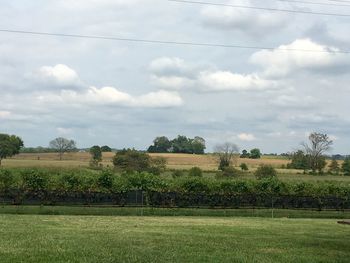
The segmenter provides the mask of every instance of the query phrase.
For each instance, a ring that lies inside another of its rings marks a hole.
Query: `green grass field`
[[[337,224],[336,220],[304,219],[274,219],[238,218],[150,217],[66,216],[24,215],[0,215],[0,262],[139,262],[291,262],[349,262],[350,252],[350,226]]]

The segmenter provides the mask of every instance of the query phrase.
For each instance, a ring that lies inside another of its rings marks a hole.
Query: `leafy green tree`
[[[350,157],[349,157],[345,159],[342,165],[342,171],[345,176],[350,176]]]
[[[97,166],[102,160],[102,151],[100,146],[94,145],[96,146],[91,147],[89,151],[91,155],[91,163],[93,166]]]
[[[21,138],[17,136],[13,135],[4,134],[0,134],[0,166],[3,159],[5,159],[9,157],[11,157],[19,153],[20,150],[23,146],[23,142]]]
[[[148,152],[153,153],[165,153],[169,152],[171,147],[171,143],[169,139],[168,138],[164,136],[160,136],[160,137],[155,138],[152,145],[148,148]]]
[[[241,156],[240,154],[240,158],[249,158],[250,157],[250,153],[246,150],[243,150]]]
[[[252,149],[250,152],[250,157],[248,158],[255,159],[260,159],[262,154],[261,153],[260,149],[256,148]]]
[[[206,143],[204,139],[201,137],[197,136],[191,141],[192,147],[192,152],[195,154],[204,154],[204,152],[206,148]]]
[[[151,166],[151,157],[146,153],[140,152],[133,149],[125,149],[116,153],[113,159],[113,163],[115,167],[125,171],[135,171],[140,172],[149,170]]]
[[[330,165],[329,166],[329,173],[338,175],[340,171],[341,170],[338,162],[336,161],[338,160],[333,159]]]
[[[109,146],[105,145],[106,146],[102,146],[101,149],[102,152],[112,152],[112,150]]]
[[[277,171],[270,165],[261,165],[255,172],[254,174],[258,180],[259,179],[270,178],[278,176],[277,175]]]
[[[76,142],[73,140],[65,139],[67,138],[58,137],[50,142],[50,148],[54,149],[59,153],[59,157],[61,161],[64,153],[76,150]]]
[[[192,150],[192,143],[190,139],[185,136],[183,136],[179,135],[179,136],[171,141],[172,149],[173,152],[176,153],[193,153]]]
[[[308,158],[302,150],[299,150],[292,154],[292,158],[291,162],[288,166],[288,168],[295,169],[301,169],[305,171],[309,169],[309,160]]]

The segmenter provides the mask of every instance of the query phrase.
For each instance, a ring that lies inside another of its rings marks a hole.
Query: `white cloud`
[[[298,71],[318,71],[326,69],[329,71],[333,68],[346,65],[350,65],[350,62],[344,54],[334,53],[334,51],[339,51],[339,49],[318,44],[309,39],[298,39],[290,44],[280,46],[274,50],[265,50],[259,51],[253,54],[250,59],[251,62],[262,67],[265,76],[270,77],[284,77],[291,73]],[[315,52],[285,51],[278,50],[278,49],[301,50],[310,50]]]
[[[35,79],[41,82],[46,85],[70,86],[77,86],[81,85],[81,82],[76,71],[67,66],[63,64],[58,64],[54,66],[45,66],[41,67],[38,71],[34,73],[34,79]]]
[[[183,100],[177,92],[165,91],[162,90],[148,93],[138,96],[133,96],[127,93],[120,91],[113,87],[103,87],[101,88],[91,87],[83,91],[63,90],[58,94],[54,93],[48,93],[41,95],[37,98],[40,102],[52,104],[63,104],[77,106],[91,105],[100,106],[114,106],[133,107],[156,108],[176,107],[183,104]]]
[[[242,141],[246,141],[250,142],[251,141],[255,141],[256,139],[256,138],[253,134],[247,133],[242,133],[237,135],[238,139]]]
[[[178,58],[169,58],[164,57],[151,61],[150,68],[152,72],[151,81],[154,84],[165,89],[173,89],[177,90],[190,88],[194,90],[210,92],[223,91],[239,91],[262,90],[274,88],[276,84],[272,81],[263,79],[257,73],[247,74],[241,74],[228,71],[209,69],[203,69],[200,67],[191,66],[183,60]]]
[[[273,82],[262,79],[256,74],[249,74],[245,75],[233,73],[228,71],[218,71],[214,72],[201,72],[199,76],[199,83],[205,90],[212,91],[240,91],[259,90],[263,90],[273,88],[274,85]]]

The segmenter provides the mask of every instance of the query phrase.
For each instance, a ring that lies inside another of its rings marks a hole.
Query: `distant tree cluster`
[[[249,152],[247,150],[243,150],[241,156],[240,154],[240,158],[245,158],[256,159],[260,159],[262,154],[260,150],[261,149],[255,148],[253,149]]]
[[[205,148],[206,150],[206,143],[204,139],[200,137],[196,136],[196,137],[192,139],[185,136],[183,136],[179,135],[178,137],[170,141],[167,137],[163,136],[155,138],[152,145],[146,150],[150,153],[178,153],[199,154],[204,154]]]

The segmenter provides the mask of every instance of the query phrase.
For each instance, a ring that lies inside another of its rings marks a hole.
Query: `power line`
[[[16,30],[4,29],[0,29],[0,32],[5,33],[23,34],[27,35],[46,36],[50,36],[71,38],[75,38],[94,39],[101,40],[122,41],[143,43],[154,44],[182,45],[187,46],[217,47],[226,48],[250,49],[263,50],[267,50],[303,52],[322,53],[345,54],[350,54],[350,50],[319,50],[305,49],[283,48],[268,47],[258,46],[252,46],[233,44],[206,43],[192,42],[173,41],[159,40],[142,39],[136,38],[125,38],[110,36],[100,36],[88,35],[74,34],[54,33],[44,32],[30,31]]]
[[[260,10],[278,12],[295,13],[299,14],[318,15],[329,16],[346,17],[350,17],[350,14],[327,13],[320,12],[306,11],[299,10],[283,9],[274,8],[260,7],[253,6],[239,5],[230,4],[216,3],[199,1],[181,0],[167,0],[167,1],[180,3],[191,4],[207,5],[216,6],[222,6],[236,8],[249,9]]]
[[[327,6],[344,7],[350,7],[350,4],[339,4],[333,3],[317,2],[304,1],[294,0],[276,0],[274,1],[281,2],[294,3],[298,3],[312,5],[320,5]],[[257,1],[261,2],[261,0],[254,0]],[[350,3],[349,1],[348,3]]]

